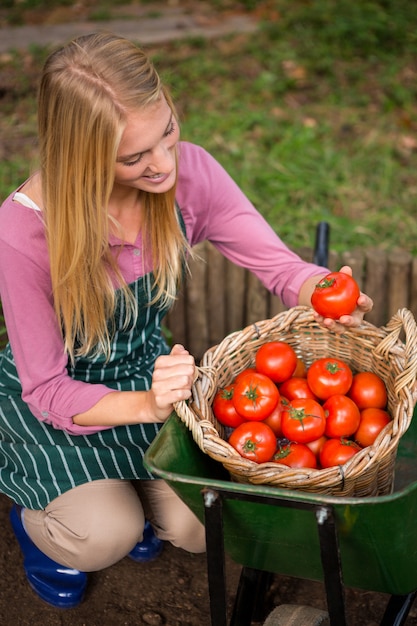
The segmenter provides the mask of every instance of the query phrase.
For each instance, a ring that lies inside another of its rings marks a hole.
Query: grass
[[[364,0],[358,3],[347,0],[276,0],[272,2],[251,3],[217,2],[212,10],[243,8],[249,10],[255,8],[264,21],[258,36],[237,35],[213,41],[199,39],[176,42],[148,49],[165,81],[171,86],[180,113],[183,138],[203,145],[221,162],[286,242],[296,247],[311,245],[316,223],[324,219],[331,224],[331,246],[336,250],[373,246],[388,248],[400,247],[417,255],[417,176],[417,63],[415,52],[417,41],[417,5],[403,0]],[[3,98],[5,114],[0,122],[0,130],[11,147],[26,137],[29,157],[33,156],[36,78],[47,50],[31,50],[23,59],[28,72],[8,73],[7,64],[0,65],[0,76],[7,74],[9,88]],[[0,199],[21,182],[28,158],[24,151],[8,151],[0,164]],[[15,52],[8,64],[22,65],[22,56]],[[95,1],[93,8],[97,12],[106,4]]]

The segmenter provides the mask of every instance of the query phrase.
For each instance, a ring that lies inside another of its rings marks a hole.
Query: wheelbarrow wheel
[[[329,616],[327,612],[322,610],[307,606],[284,604],[275,608],[268,616],[263,626],[330,626]]]

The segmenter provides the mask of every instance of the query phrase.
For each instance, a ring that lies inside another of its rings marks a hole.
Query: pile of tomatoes
[[[218,421],[225,426],[229,443],[244,457],[258,463],[273,462],[296,468],[325,468],[343,464],[363,448],[373,444],[377,436],[392,419],[387,410],[387,391],[384,381],[376,374],[370,371],[354,373],[348,363],[338,358],[318,358],[307,368],[290,344],[279,341],[271,341],[262,345],[256,353],[254,366],[243,370],[230,385],[218,390],[213,401],[213,412]]]

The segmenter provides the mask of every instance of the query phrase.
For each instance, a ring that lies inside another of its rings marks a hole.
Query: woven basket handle
[[[395,394],[406,387],[414,389],[413,395],[417,396],[416,376],[417,374],[417,325],[413,315],[408,309],[404,308],[398,310],[388,323],[385,328],[387,335],[378,345],[375,349],[375,354],[387,358],[391,355],[399,354],[404,351],[396,346],[401,334],[404,330],[405,338],[404,342],[405,348],[405,366],[402,372],[397,376],[394,386]]]
[[[204,439],[207,434],[210,433],[217,437],[217,431],[215,427],[209,420],[205,419],[201,407],[206,405],[207,401],[202,383],[202,378],[206,377],[210,377],[211,373],[209,368],[196,367],[196,371],[197,375],[192,386],[192,410],[188,401],[181,401],[174,404],[174,410],[183,422],[192,433],[195,442],[197,443],[201,450],[205,452]]]

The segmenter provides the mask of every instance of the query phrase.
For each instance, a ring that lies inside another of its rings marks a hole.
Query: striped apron
[[[143,466],[144,453],[159,431],[161,424],[142,424],[131,426],[119,426],[90,435],[72,435],[37,420],[21,398],[21,389],[11,349],[9,344],[0,355],[0,491],[19,504],[34,509],[43,509],[53,499],[70,489],[89,481],[108,478],[135,479],[148,479],[152,477]],[[91,383],[101,383],[118,390],[146,390],[150,388],[155,359],[162,354],[170,352],[161,332],[161,321],[167,311],[154,306],[148,306],[153,276],[149,274],[130,285],[138,302],[140,313],[134,328],[123,330],[122,298],[115,315],[115,331],[109,362],[100,357],[93,359],[78,358],[73,367],[68,365],[69,375],[75,379]]]

